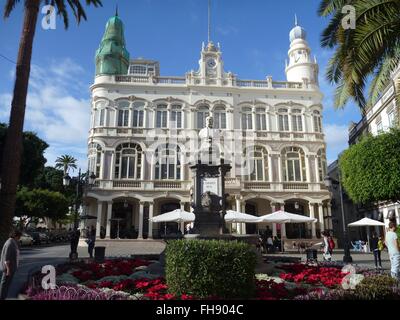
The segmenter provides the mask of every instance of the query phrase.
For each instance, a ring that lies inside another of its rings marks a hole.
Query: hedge
[[[176,240],[168,243],[166,250],[166,280],[170,293],[177,295],[188,294],[201,298],[249,298],[253,296],[255,288],[254,284],[256,260],[256,255],[249,245],[243,242],[215,240]]]

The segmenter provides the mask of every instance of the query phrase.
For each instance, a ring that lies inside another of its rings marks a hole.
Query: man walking
[[[22,233],[17,230],[11,233],[9,239],[5,243],[2,250],[0,260],[0,267],[3,273],[0,284],[0,300],[5,300],[7,296],[10,285],[14,275],[18,267],[19,255],[19,243]]]
[[[389,225],[389,229],[386,234],[386,246],[388,249],[391,265],[391,276],[396,279],[399,279],[400,257],[399,245],[398,241],[398,237],[396,233],[396,223],[394,222],[390,222]]]

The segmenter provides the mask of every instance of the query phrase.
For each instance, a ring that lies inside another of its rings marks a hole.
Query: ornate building
[[[317,238],[322,230],[331,229],[330,208],[330,195],[324,186],[323,179],[326,174],[326,146],[322,129],[322,96],[318,84],[318,65],[307,43],[305,30],[296,24],[290,33],[289,61],[286,66],[287,81],[277,83],[269,75],[263,80],[243,80],[224,70],[221,47],[210,42],[202,46],[198,71],[192,71],[181,77],[161,77],[158,61],[139,59],[130,60],[125,45],[123,23],[117,15],[107,22],[106,30],[96,55],[96,76],[92,87],[91,123],[88,144],[89,170],[97,176],[94,186],[87,190],[85,201],[88,214],[97,216],[96,227],[98,237],[116,238],[119,223],[120,237],[144,239],[156,238],[168,228],[172,231],[176,224],[166,225],[149,224],[149,218],[177,208],[190,209],[190,191],[192,184],[190,165],[196,163],[202,150],[198,142],[198,133],[205,125],[206,117],[213,115],[214,129],[218,129],[220,138],[215,157],[224,159],[233,166],[226,180],[229,208],[257,215],[264,215],[280,209],[317,218],[319,223],[308,225],[288,225],[284,228],[277,225],[270,225],[272,232],[288,238],[308,237]],[[265,230],[266,226],[236,224],[227,227],[238,233],[256,233],[258,227]]]

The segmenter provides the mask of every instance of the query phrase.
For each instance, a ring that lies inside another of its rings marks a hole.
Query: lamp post
[[[332,186],[335,185],[339,185],[340,198],[341,202],[341,210],[343,227],[344,249],[344,253],[343,262],[347,263],[351,263],[354,261],[353,260],[350,253],[349,240],[347,229],[346,221],[345,217],[345,213],[343,197],[343,192],[342,188],[341,181],[340,169],[338,169],[338,177],[339,181],[333,179],[329,176],[326,176],[324,179],[325,186],[333,193],[332,190]]]
[[[63,178],[63,186],[68,187],[73,179],[74,180],[76,181],[75,205],[74,214],[74,231],[76,231],[78,227],[78,212],[79,204],[82,193],[82,188],[86,186],[87,185],[91,186],[96,178],[95,174],[92,172],[89,176],[89,171],[84,177],[81,173],[81,169],[79,169],[78,177],[74,178],[71,178],[67,172]]]

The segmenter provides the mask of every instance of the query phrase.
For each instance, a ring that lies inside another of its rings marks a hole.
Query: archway
[[[302,239],[311,238],[311,233],[310,233],[306,223],[288,223],[285,225],[286,229],[286,237],[289,239]],[[307,216],[306,211],[306,205],[303,203],[299,201],[292,201],[294,202],[285,203],[285,211],[291,213]]]
[[[251,203],[246,203],[245,208],[245,213],[252,215],[257,216],[257,208],[255,204]],[[257,232],[257,224],[253,223],[246,223],[246,234],[256,234]]]
[[[162,238],[170,234],[175,234],[179,231],[179,227],[178,223],[174,222],[168,222],[166,223],[157,223],[158,232],[154,232],[154,235],[158,237],[158,238]],[[159,202],[158,209],[159,215],[162,214],[175,210],[180,208],[180,201],[175,199],[163,199]]]
[[[119,238],[124,239],[133,239],[137,238],[138,234],[138,223],[135,218],[135,215],[137,215],[137,205],[135,202],[124,200],[126,201],[117,202],[113,203],[112,214],[112,218],[110,222],[110,238],[113,239]]]

